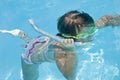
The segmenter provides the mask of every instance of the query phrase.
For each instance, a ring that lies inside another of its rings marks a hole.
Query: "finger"
[[[67,39],[63,39],[60,41],[64,44],[68,43],[67,42]]]
[[[73,47],[74,45],[74,40],[72,39],[68,39],[68,45],[67,43],[68,47]]]
[[[68,43],[70,44],[73,44],[74,42],[74,40],[72,39],[68,39]]]

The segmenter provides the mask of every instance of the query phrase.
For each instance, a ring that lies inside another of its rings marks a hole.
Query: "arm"
[[[102,16],[99,20],[95,21],[95,24],[98,28],[102,28],[106,26],[114,26],[112,27],[117,26],[119,26],[120,24],[120,15],[104,15],[106,16]]]
[[[55,55],[56,63],[60,71],[61,71],[65,78],[67,78],[69,80],[74,80],[75,78],[75,73],[77,62],[77,58],[73,48],[74,44],[72,39],[72,41],[69,39],[64,39],[62,43],[65,45],[59,44],[61,43],[56,43],[54,44],[55,48]]]

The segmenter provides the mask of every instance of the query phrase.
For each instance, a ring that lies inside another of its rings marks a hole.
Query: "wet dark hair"
[[[71,11],[65,14],[58,19],[57,28],[59,32],[59,34],[65,34],[69,35],[74,36],[80,33],[81,29],[81,28],[86,26],[87,27],[91,27],[95,26],[93,18],[88,14],[84,12],[80,12],[76,10],[72,11]]]

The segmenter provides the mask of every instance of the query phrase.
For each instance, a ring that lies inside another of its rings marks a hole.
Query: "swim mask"
[[[97,27],[84,27],[80,33],[78,35],[74,36],[69,35],[65,34],[62,34],[63,37],[69,38],[73,38],[78,40],[83,39],[85,39],[90,36],[95,34],[97,30]]]

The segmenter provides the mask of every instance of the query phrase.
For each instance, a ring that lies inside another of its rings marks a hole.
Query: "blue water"
[[[34,30],[28,22],[28,19],[32,18],[36,23],[39,27],[48,32],[55,35],[58,32],[56,28],[57,24],[56,25],[57,21],[58,17],[59,17],[68,11],[73,10],[75,10],[84,11],[88,13],[96,20],[100,18],[102,16],[106,14],[120,14],[120,4],[119,6],[120,1],[118,0],[66,0],[16,0],[2,0],[0,3],[0,29],[5,29],[10,30],[18,28],[28,33],[29,36],[34,37],[38,36],[40,34],[35,31]],[[80,57],[77,75],[76,80],[120,80],[120,30],[120,26],[113,28],[110,26],[107,27],[98,31],[94,40],[95,45],[84,55],[81,55]],[[8,34],[4,34],[0,33],[0,80],[22,80],[21,77],[21,63],[20,58],[23,51],[24,41],[17,37]],[[40,80],[65,80],[65,79],[62,75],[57,68],[55,63],[43,63],[40,67]]]

